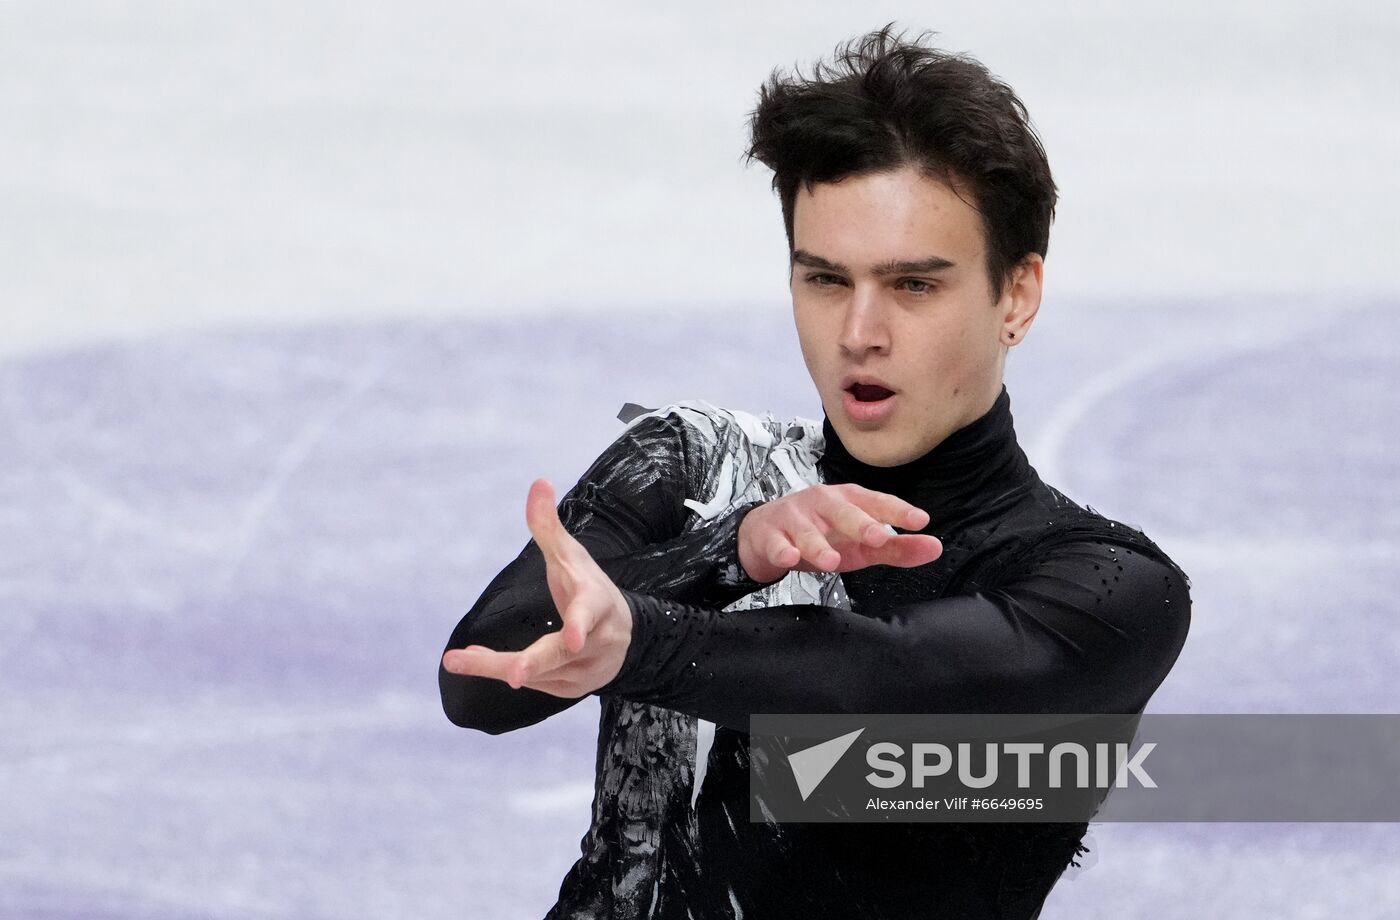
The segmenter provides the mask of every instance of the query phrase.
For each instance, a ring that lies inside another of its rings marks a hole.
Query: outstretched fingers
[[[906,534],[893,537],[876,551],[872,551],[878,558],[879,564],[908,568],[930,563],[942,555],[943,545],[936,536],[917,534]]]
[[[442,661],[444,669],[451,673],[467,676],[485,677],[500,680],[506,680],[512,664],[519,653],[500,652],[482,646],[472,645],[462,649],[452,649],[445,652]]]
[[[449,650],[444,654],[443,667],[451,673],[502,680],[517,689],[540,679],[549,679],[550,674],[567,663],[573,656],[565,647],[560,632],[552,632],[537,640],[524,650],[517,652],[504,652],[474,645],[458,650]]]
[[[930,524],[926,511],[894,495],[878,492],[853,484],[841,484],[824,492],[820,512],[826,519],[834,532],[855,545],[842,545],[842,570],[852,570],[872,565],[887,565],[906,568],[924,565],[937,559],[943,552],[942,542],[932,535],[919,533],[898,533],[893,528],[918,531]]]
[[[822,515],[839,534],[851,541],[873,547],[878,547],[884,544],[891,535],[888,529],[864,509],[842,497],[833,496],[833,501],[821,510]]]
[[[847,500],[856,505],[876,521],[889,524],[904,530],[919,530],[928,525],[929,517],[927,512],[913,504],[892,494],[877,491],[853,484],[846,484],[840,487],[846,492]]]
[[[801,557],[806,559],[819,569],[825,571],[833,570],[840,564],[841,558],[840,553],[833,547],[822,532],[813,526],[806,526],[794,533],[792,539],[800,551]]]

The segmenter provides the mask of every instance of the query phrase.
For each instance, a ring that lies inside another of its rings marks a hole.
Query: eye
[[[844,279],[838,276],[828,273],[818,273],[807,276],[808,283],[818,286],[829,286],[844,284]]]
[[[909,292],[917,295],[921,295],[931,293],[936,289],[936,285],[931,282],[919,279],[905,279],[900,282]]]

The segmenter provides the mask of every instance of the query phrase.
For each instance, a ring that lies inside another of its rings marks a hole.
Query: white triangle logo
[[[845,735],[826,741],[792,754],[788,758],[803,801],[805,801],[865,729],[861,728]]]

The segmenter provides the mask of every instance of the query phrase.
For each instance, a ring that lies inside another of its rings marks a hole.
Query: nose
[[[839,342],[841,350],[850,357],[859,358],[870,352],[887,355],[890,345],[890,337],[887,307],[877,288],[861,288],[858,284],[853,290],[846,306]]]

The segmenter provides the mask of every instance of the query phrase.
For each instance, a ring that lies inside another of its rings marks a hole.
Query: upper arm
[[[1182,571],[1164,556],[1121,542],[1086,539],[1051,547],[1037,553],[993,587],[983,589],[969,599],[946,599],[895,613],[913,632],[932,670],[931,681],[941,689],[938,711],[954,711],[946,705],[955,701],[970,711],[1111,713],[1140,711],[1178,657],[1189,626],[1190,607],[1189,586]],[[910,617],[925,617],[918,625],[908,621]]]
[[[683,423],[673,415],[641,417],[604,450],[559,503],[560,522],[597,558],[605,558],[671,539],[682,531],[686,513],[687,471]]]

